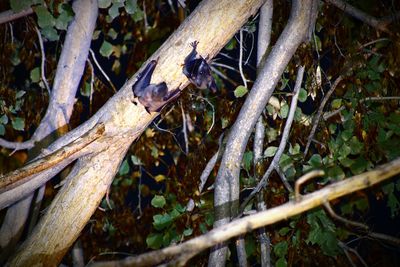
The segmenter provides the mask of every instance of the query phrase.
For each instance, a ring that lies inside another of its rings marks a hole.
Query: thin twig
[[[287,190],[291,193],[293,192],[293,188],[292,187],[288,181],[284,173],[281,169],[279,165],[277,166],[275,166],[275,171],[277,172],[280,177],[282,182]]]
[[[367,231],[369,230],[369,227],[366,225],[355,221],[349,220],[337,214],[332,208],[329,202],[325,202],[324,205],[325,208],[332,217],[337,220],[347,225],[356,227],[364,230]]]
[[[347,257],[352,265],[352,266],[356,266],[351,259],[350,255],[347,254],[346,251],[347,250],[351,252],[357,256],[357,257],[363,265],[363,266],[368,267],[368,266],[361,256],[359,254],[356,249],[351,248],[344,243],[340,241],[339,240],[338,244],[343,250],[345,253]]]
[[[243,31],[241,28],[239,32],[240,34],[240,38],[239,45],[240,43],[239,54],[239,69],[241,77],[243,81],[244,86],[247,88],[247,81],[244,75],[242,66],[243,62]]]
[[[211,67],[210,65],[212,71],[219,76],[230,83],[234,86],[237,87],[238,85],[238,83],[224,74],[225,73],[220,72],[218,69],[211,65]]]
[[[35,28],[39,41],[41,52],[41,77],[47,91],[50,96],[50,89],[49,85],[45,76],[45,62],[46,58],[44,48],[43,41],[39,30],[35,25]]]
[[[116,88],[113,83],[112,83],[110,79],[103,69],[102,69],[95,56],[95,54],[93,50],[91,48],[89,51],[93,59],[95,64],[99,69],[103,75],[109,83],[112,88],[115,94],[117,92]]]
[[[89,105],[89,113],[92,114],[92,100],[94,89],[94,68],[90,60],[87,60],[88,64],[90,68],[91,75],[90,86]]]
[[[325,106],[328,100],[340,82],[342,81],[343,77],[344,76],[339,76],[329,90],[322,101],[317,113],[314,118],[313,123],[313,125],[310,134],[309,134],[307,143],[305,148],[304,155],[305,156],[307,155],[310,145],[315,133],[317,128]]]
[[[182,134],[183,132],[185,143],[185,153],[188,154],[189,152],[189,143],[187,131],[187,125],[185,113],[183,108],[182,101],[180,104],[183,123]]]

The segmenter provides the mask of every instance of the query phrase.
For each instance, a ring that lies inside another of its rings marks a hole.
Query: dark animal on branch
[[[198,41],[194,41],[191,45],[193,49],[190,54],[186,57],[184,61],[183,72],[188,79],[199,89],[204,89],[208,88],[214,93],[218,90],[214,79],[211,74],[211,69],[207,62],[208,56],[204,58],[196,52]]]
[[[150,84],[151,77],[157,64],[157,60],[152,60],[139,75],[138,79],[132,87],[133,92],[134,96],[138,98],[139,102],[144,106],[147,112],[158,112],[169,102],[177,98],[180,94],[179,87],[172,91],[168,93],[168,88],[165,82],[163,82],[156,84]]]

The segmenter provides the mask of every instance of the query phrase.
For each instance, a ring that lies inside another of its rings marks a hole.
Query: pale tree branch
[[[282,205],[238,219],[214,229],[203,235],[192,239],[178,245],[174,245],[163,249],[145,253],[135,257],[128,257],[122,260],[118,261],[99,262],[90,264],[89,266],[101,267],[106,266],[153,266],[166,261],[178,262],[183,264],[191,258],[204,250],[217,244],[267,225],[270,225],[289,218],[324,204],[325,203],[360,190],[367,188],[384,181],[395,175],[400,174],[400,157],[388,163],[378,166],[374,170],[348,178],[339,182],[329,185],[324,188],[304,196],[298,201],[292,200]]]
[[[312,0],[307,0],[303,1],[292,1],[292,8],[288,23],[274,46],[257,78],[242,107],[238,117],[231,129],[227,143],[215,183],[214,198],[215,219],[213,227],[216,228],[229,222],[231,218],[237,216],[239,205],[239,184],[240,164],[250,135],[258,119],[269,100],[271,95],[288,63],[294,54],[298,46],[306,39],[307,31],[310,19],[310,11],[309,7]],[[225,244],[219,244],[218,247],[213,248],[209,258],[208,266],[224,266],[226,261],[227,247]]]

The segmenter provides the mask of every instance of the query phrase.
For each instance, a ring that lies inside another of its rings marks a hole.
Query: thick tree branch
[[[380,166],[371,171],[345,179],[345,180],[335,183],[315,192],[302,196],[299,201],[292,200],[285,204],[236,220],[212,230],[206,234],[192,239],[186,242],[159,250],[143,254],[136,257],[128,257],[119,261],[100,262],[89,265],[91,266],[101,267],[106,266],[151,266],[159,264],[172,258],[174,262],[184,263],[192,257],[204,250],[214,245],[251,231],[255,229],[281,221],[302,213],[306,211],[324,204],[326,201],[330,201],[360,190],[370,187],[400,173],[400,158],[391,162]]]

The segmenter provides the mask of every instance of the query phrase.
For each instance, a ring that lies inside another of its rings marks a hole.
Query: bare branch
[[[39,43],[41,51],[41,77],[46,89],[50,96],[50,87],[45,76],[45,62],[46,58],[45,53],[43,42],[40,31],[39,30],[36,26],[35,28],[39,41]]]
[[[14,13],[14,11],[10,10],[0,13],[0,24],[2,24],[8,22],[24,17],[33,13],[33,12],[32,8],[30,8],[21,11],[17,13]]]
[[[92,57],[95,64],[99,69],[100,71],[109,83],[112,88],[115,94],[117,91],[114,85],[111,80],[105,72],[101,67],[101,66],[98,62],[95,56],[95,54],[91,48],[89,51]]]

